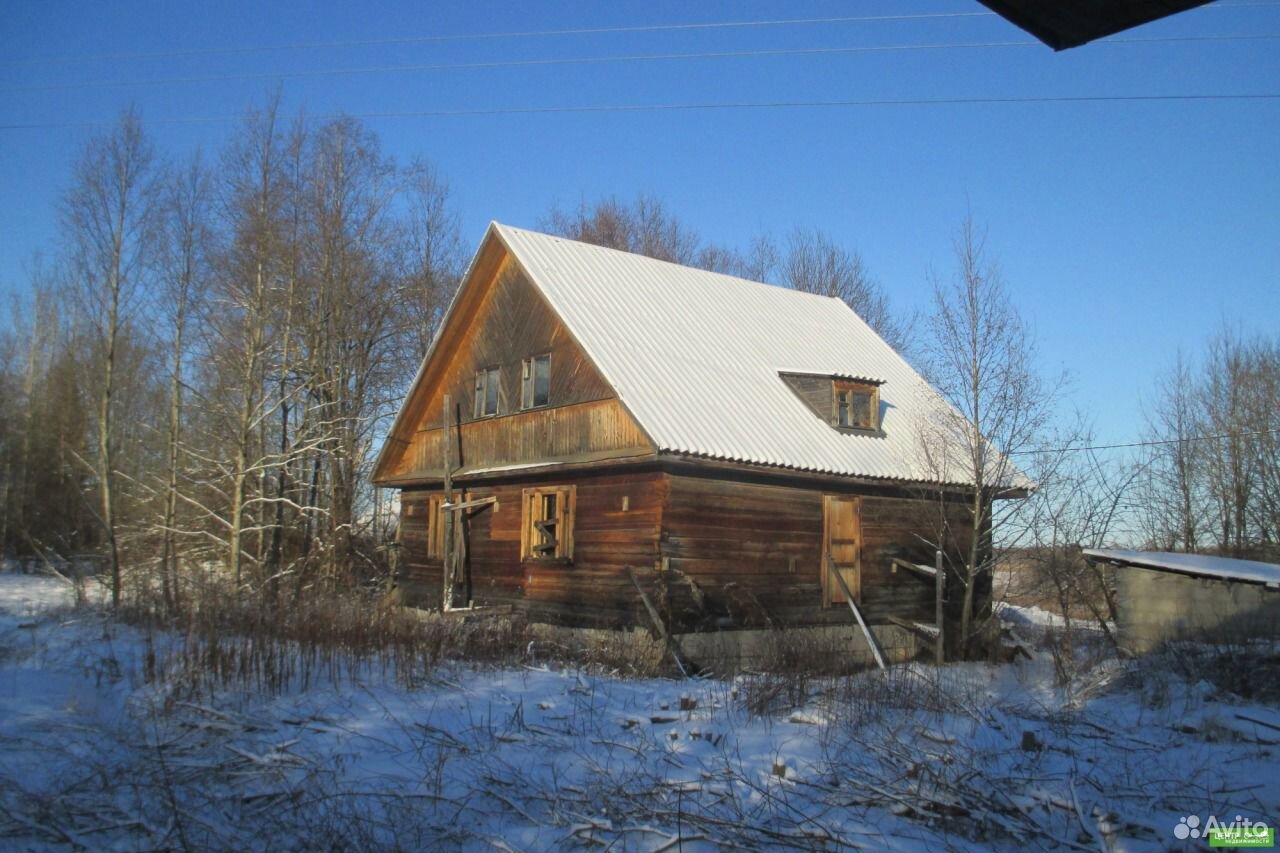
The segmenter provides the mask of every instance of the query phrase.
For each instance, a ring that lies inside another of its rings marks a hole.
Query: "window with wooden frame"
[[[522,371],[521,409],[525,410],[549,405],[550,374],[550,353],[523,359]]]
[[[500,372],[498,367],[489,367],[477,371],[475,381],[475,392],[474,417],[479,418],[493,416],[498,413],[500,380]]]
[[[426,556],[430,559],[443,559],[444,550],[443,541],[444,514],[443,509],[443,495],[430,495],[426,501],[427,549]]]
[[[832,385],[832,424],[838,428],[861,430],[878,430],[879,397],[878,386],[871,384],[836,380]]]
[[[571,561],[573,556],[573,533],[576,491],[575,486],[552,486],[523,489],[521,529],[521,552],[523,561]]]

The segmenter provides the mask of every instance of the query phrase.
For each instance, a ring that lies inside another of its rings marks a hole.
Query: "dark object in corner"
[[[1206,4],[1209,0],[1077,0],[1067,3],[1045,2],[1041,0],[979,0],[988,8],[1057,51],[1076,47],[1104,37]]]

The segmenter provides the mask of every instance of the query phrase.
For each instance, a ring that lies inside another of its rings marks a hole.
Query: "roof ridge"
[[[494,220],[490,223],[501,232],[510,231],[584,247],[588,249],[612,253],[626,257],[632,262],[647,262],[670,266],[758,287],[762,287],[799,297],[827,300],[833,300],[844,305],[839,296],[821,294],[798,290],[784,284],[760,281],[733,274],[690,265],[612,247],[536,230],[507,224]]]

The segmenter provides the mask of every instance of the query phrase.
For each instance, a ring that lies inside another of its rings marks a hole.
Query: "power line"
[[[116,53],[22,59],[0,63],[0,67],[106,60],[110,61],[173,58],[227,54],[235,54],[356,47],[371,47],[490,40],[542,38],[549,37],[756,28],[847,23],[871,23],[939,19],[995,17],[994,13],[986,11],[974,12],[921,13],[911,14],[756,20],[541,30],[445,34],[440,35],[358,40],[341,40],[273,45],[237,46],[152,52]]]
[[[0,62],[0,67],[20,67],[36,65],[100,61],[125,61],[307,50],[327,50],[360,47],[379,47],[471,41],[546,38],[552,37],[757,28],[830,24],[894,22],[945,19],[995,18],[995,12],[975,11],[775,19],[604,27],[447,34],[376,39],[352,39],[264,45],[231,46],[144,52],[125,52],[36,57]],[[1199,7],[1194,11],[1271,7],[1280,6],[1278,0],[1252,0],[1252,2],[1216,3]]]
[[[9,67],[80,62],[141,60],[215,55],[388,46],[490,40],[544,38],[551,37],[756,28],[829,24],[893,22],[943,19],[994,18],[996,14],[989,11],[975,11],[780,19],[774,19],[562,29],[448,34],[377,39],[319,41],[271,45],[232,46],[148,52],[122,52],[53,57],[36,57],[0,62],[0,67]],[[1195,11],[1280,6],[1276,0],[1252,0],[1254,2],[1216,3],[1200,7]]]
[[[787,48],[728,51],[609,55],[478,61],[455,63],[421,63],[339,68],[326,68],[276,72],[254,72],[131,80],[96,80],[0,87],[0,92],[27,92],[141,86],[159,86],[272,79],[276,80],[378,74],[498,69],[526,67],[724,59],[838,55],[936,50],[977,49],[1021,47],[1039,47],[1041,43],[1031,40],[1011,41],[924,43],[838,47]],[[1101,43],[1113,45],[1278,40],[1279,34],[1226,34],[1204,36],[1133,38],[1111,39]]]
[[[877,107],[890,106],[949,106],[1163,102],[1279,101],[1280,93],[1210,93],[1206,94],[992,97],[830,100],[826,101],[712,102],[562,106],[503,107],[329,114],[315,116],[321,119],[342,116],[363,119],[428,118],[456,118],[511,115],[616,113],[650,113],[654,112]],[[13,130],[79,128],[110,126],[115,119],[99,120],[0,124],[0,131]],[[233,122],[241,119],[239,115],[147,119],[149,124],[203,124]]]
[[[1276,432],[1276,429],[1264,429],[1237,433],[1227,433],[1215,435],[1195,436],[1178,439],[1156,440],[1102,445],[1082,446],[1073,446],[1054,448],[1015,451],[1006,455],[1021,455],[1120,449],[1155,446],[1163,446],[1186,443],[1259,436]]]

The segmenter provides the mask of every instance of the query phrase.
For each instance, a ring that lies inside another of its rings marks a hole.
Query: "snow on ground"
[[[1216,693],[1211,686],[1120,662],[1106,663],[1065,688],[1054,685],[1052,662],[1043,657],[1018,665],[905,666],[849,678],[804,680],[792,675],[713,680],[626,679],[539,664],[485,670],[458,664],[439,668],[412,691],[370,666],[355,679],[341,674],[272,696],[247,688],[191,692],[177,678],[149,680],[183,639],[119,625],[98,610],[70,608],[70,587],[44,578],[0,575],[0,848],[7,850],[300,849],[711,851],[742,850],[1010,851],[1015,850],[1207,851],[1205,841],[1174,836],[1181,817],[1280,820],[1280,710]]]

